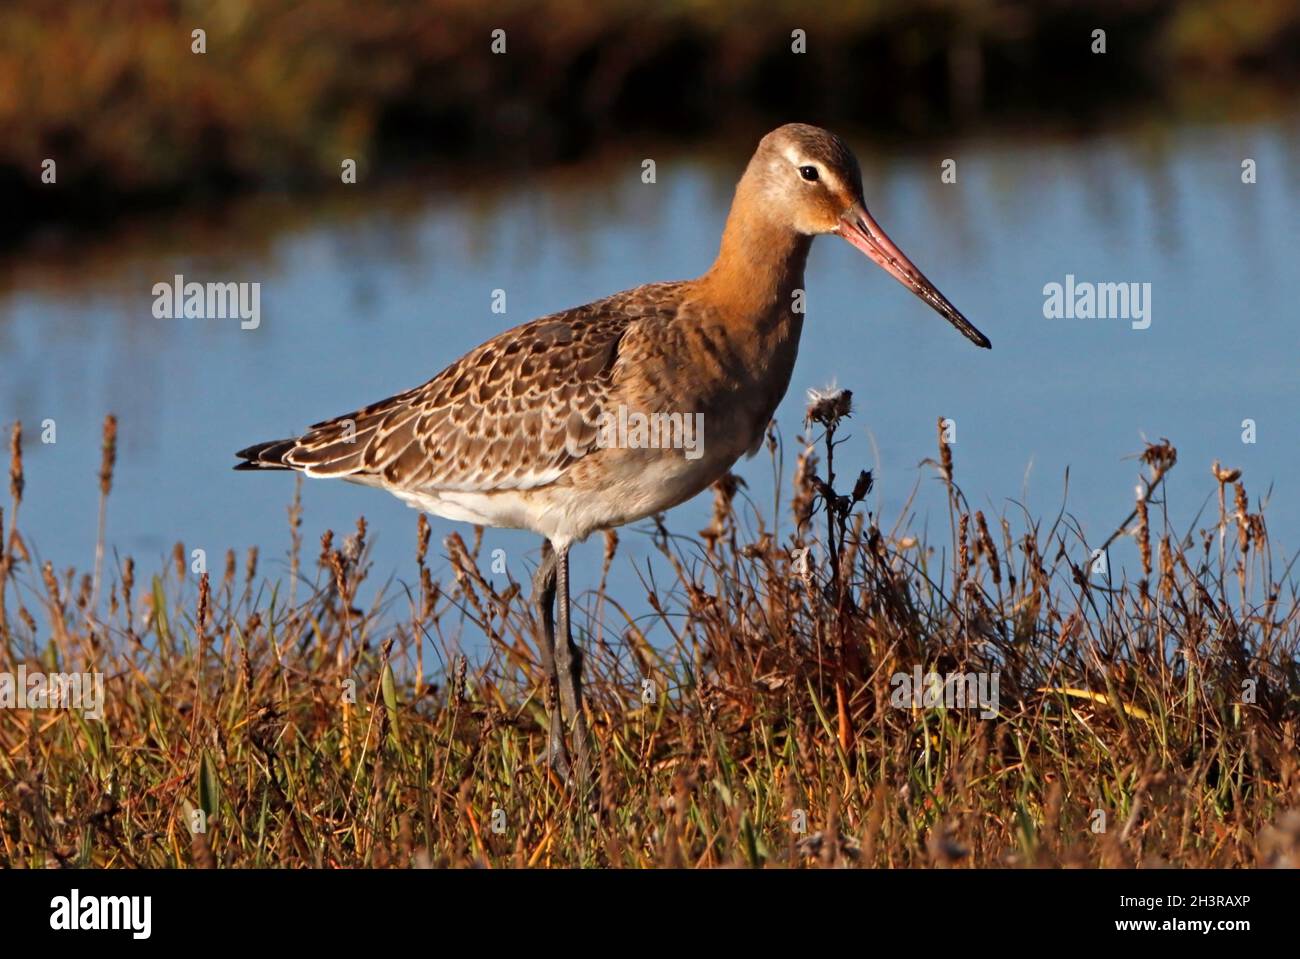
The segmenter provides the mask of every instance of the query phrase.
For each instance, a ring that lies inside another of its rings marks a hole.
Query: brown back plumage
[[[551,482],[596,445],[598,419],[612,388],[623,339],[633,324],[642,321],[670,321],[677,311],[684,283],[661,283],[630,290],[593,303],[530,321],[483,343],[423,385],[342,416],[313,425],[304,436],[253,445],[236,454],[244,460],[235,469],[295,469],[316,477],[338,477],[408,489],[484,491],[533,488]]]

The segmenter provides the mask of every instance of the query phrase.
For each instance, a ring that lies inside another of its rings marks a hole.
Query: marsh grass
[[[141,572],[130,558],[112,559],[101,577],[37,568],[17,524],[24,490],[20,429],[11,433],[10,508],[0,519],[0,669],[102,670],[108,687],[102,724],[73,711],[0,709],[0,865],[24,867],[679,866],[1240,866],[1300,864],[1300,771],[1297,766],[1300,617],[1290,566],[1282,566],[1238,473],[1215,464],[1219,509],[1208,528],[1176,531],[1159,500],[1162,480],[1178,463],[1171,444],[1151,445],[1141,457],[1138,504],[1114,536],[1136,542],[1142,576],[1134,582],[1094,573],[1092,544],[1069,521],[986,516],[967,507],[944,435],[928,468],[947,493],[951,527],[942,543],[929,547],[907,529],[910,512],[889,528],[870,512],[870,473],[841,493],[834,471],[835,432],[851,403],[846,393],[816,397],[794,463],[791,499],[757,507],[734,476],[716,485],[710,525],[688,536],[657,520],[650,533],[663,562],[646,568],[636,602],[607,592],[605,578],[618,556],[618,536],[605,536],[600,586],[579,600],[589,718],[599,745],[598,788],[580,796],[545,764],[547,702],[526,585],[483,574],[478,537],[443,541],[452,574],[442,582],[429,571],[429,525],[420,519],[413,586],[384,584],[367,610],[356,605],[369,572],[366,526],[306,546],[297,496],[288,511],[293,544],[288,579],[260,576],[256,550],[196,575],[183,543],[165,567]],[[893,704],[892,676],[923,671],[998,674],[996,711]],[[486,636],[487,652],[475,665],[454,652],[467,632]],[[100,493],[108,503],[116,422],[108,421]],[[773,470],[781,474],[784,447],[769,436]]]

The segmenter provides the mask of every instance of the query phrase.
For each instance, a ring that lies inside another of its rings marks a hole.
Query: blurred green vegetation
[[[15,220],[89,216],[143,203],[223,195],[238,187],[305,187],[338,179],[342,157],[355,158],[362,174],[443,158],[507,167],[572,158],[607,136],[645,130],[688,135],[731,125],[797,118],[913,134],[973,126],[997,116],[1028,115],[1078,122],[1143,99],[1159,101],[1180,77],[1286,77],[1300,61],[1300,5],[1293,0],[1093,0],[1089,2],[850,0],[817,9],[789,0],[679,0],[651,6],[629,0],[517,2],[357,0],[170,0],[9,0],[0,10],[0,184]],[[58,161],[58,196],[40,186],[41,162]],[[1091,31],[1107,30],[1107,55],[1091,54]],[[791,31],[806,30],[808,54],[791,53]],[[206,30],[206,54],[192,53],[191,30]],[[492,30],[505,30],[507,54],[491,52]]]

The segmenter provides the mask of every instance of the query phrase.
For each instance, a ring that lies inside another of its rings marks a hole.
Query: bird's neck
[[[796,231],[766,215],[759,205],[752,201],[746,180],[741,181],[725,227],[718,256],[711,269],[698,280],[701,293],[716,306],[728,324],[743,328],[779,321],[803,312],[804,269],[812,238]]]

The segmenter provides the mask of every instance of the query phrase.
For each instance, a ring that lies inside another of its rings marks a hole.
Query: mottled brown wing
[[[301,438],[266,444],[241,452],[254,467],[289,467],[318,477],[365,478],[408,489],[476,491],[526,489],[549,484],[595,446],[599,418],[612,387],[621,343],[634,323],[649,318],[667,319],[676,313],[679,284],[655,284],[523,324],[481,345],[422,386],[314,426]]]

